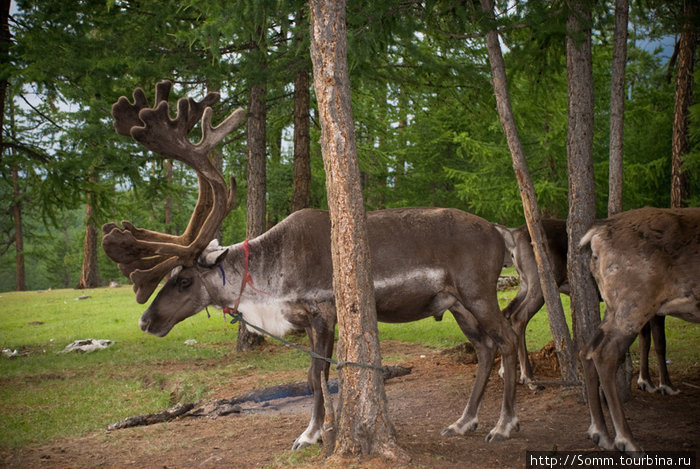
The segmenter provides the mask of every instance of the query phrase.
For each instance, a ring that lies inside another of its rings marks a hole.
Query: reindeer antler
[[[156,86],[156,96],[154,106],[149,108],[144,91],[138,87],[133,93],[133,104],[125,97],[121,97],[112,107],[115,130],[122,135],[129,135],[147,148],[163,156],[181,161],[195,169],[198,175],[199,193],[197,202],[185,232],[178,236],[141,229],[124,220],[121,227],[113,223],[103,225],[103,248],[108,257],[117,262],[122,273],[133,281],[137,302],[145,303],[165,275],[179,265],[190,266],[213,238],[221,223],[234,205],[236,184],[232,177],[229,189],[220,171],[209,160],[209,154],[228,134],[241,125],[245,117],[245,110],[238,108],[215,128],[211,125],[212,110],[210,106],[217,102],[220,98],[218,93],[208,93],[202,101],[197,102],[191,98],[181,98],[177,104],[177,115],[174,120],[170,118],[168,110],[168,98],[172,85],[170,81],[161,81]],[[200,118],[202,123],[202,137],[199,143],[193,145],[186,136]]]

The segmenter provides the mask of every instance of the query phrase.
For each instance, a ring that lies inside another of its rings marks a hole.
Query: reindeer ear
[[[203,267],[213,267],[223,261],[228,253],[229,249],[217,246],[213,250],[211,244],[204,253],[200,256],[198,260],[198,264]]]

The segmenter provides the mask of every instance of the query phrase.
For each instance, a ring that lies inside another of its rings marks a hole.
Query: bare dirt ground
[[[183,418],[172,422],[112,431],[105,430],[81,437],[0,453],[0,466],[15,468],[224,468],[339,466],[378,469],[401,467],[428,468],[525,468],[525,452],[529,450],[594,450],[594,444],[584,436],[590,421],[587,408],[580,398],[580,389],[549,385],[539,392],[518,386],[517,406],[521,429],[506,442],[486,443],[484,438],[497,420],[501,402],[502,384],[494,369],[481,407],[479,428],[473,433],[459,437],[442,437],[440,431],[460,416],[466,403],[476,371],[476,364],[466,363],[464,355],[431,350],[418,345],[387,341],[382,343],[383,353],[399,352],[415,358],[395,364],[413,367],[410,374],[387,381],[386,390],[398,441],[411,457],[411,462],[395,463],[377,460],[349,461],[330,464],[319,455],[298,463],[289,450],[294,439],[305,429],[309,416],[309,398],[296,398],[254,406],[242,413],[216,418]],[[644,393],[635,389],[632,399],[626,404],[626,412],[637,441],[647,450],[700,450],[700,374],[696,365],[690,370],[677,370],[672,367],[670,371],[675,384],[682,392],[673,397]],[[557,380],[553,355],[544,351],[534,354],[535,371],[540,380]],[[223,383],[218,398],[229,400],[253,381],[235,383],[235,389]],[[290,377],[291,383],[299,376]]]

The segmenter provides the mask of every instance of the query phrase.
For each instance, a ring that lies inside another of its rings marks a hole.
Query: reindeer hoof
[[[292,450],[294,451],[303,449],[310,445],[306,442],[299,442],[298,440],[293,443]]]
[[[680,393],[680,390],[672,388],[671,386],[665,385],[660,385],[657,389],[660,394],[664,395],[668,395],[670,396],[675,395]]]
[[[456,422],[442,430],[441,435],[446,436],[463,435],[467,432],[475,431],[478,426],[478,419],[474,418],[463,425],[460,425]]]
[[[595,445],[602,449],[609,450],[613,449],[613,446],[609,440],[608,437],[598,432],[589,432],[588,435]]]
[[[543,385],[539,384],[535,384],[532,382],[528,382],[527,385],[530,390],[535,391],[541,391],[545,389],[545,388]]]
[[[636,446],[631,440],[624,438],[616,438],[614,445],[614,448],[624,453],[628,454],[637,453],[641,452],[641,449]]]
[[[507,437],[499,433],[491,431],[487,436],[486,439],[487,442],[499,442],[504,441],[508,438]]]
[[[637,381],[637,385],[638,389],[651,393],[657,392],[657,388],[650,382],[649,381],[641,379]]]

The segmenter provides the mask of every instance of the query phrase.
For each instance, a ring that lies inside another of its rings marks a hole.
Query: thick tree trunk
[[[100,283],[97,256],[98,242],[97,229],[94,223],[93,216],[92,194],[89,193],[87,197],[85,223],[84,254],[80,280],[76,288],[81,289],[98,287]]]
[[[623,162],[624,148],[623,144],[624,128],[625,86],[625,73],[627,52],[628,20],[629,0],[615,0],[615,26],[612,61],[611,66],[610,115],[609,189],[608,210],[608,216],[623,212]],[[626,401],[631,397],[631,383],[633,368],[632,360],[628,350],[624,363],[618,370],[618,385],[622,399]]]
[[[600,321],[600,311],[597,290],[589,269],[590,252],[580,249],[580,240],[593,223],[595,218],[595,193],[593,169],[593,80],[590,23],[591,19],[590,4],[587,0],[570,1],[571,13],[567,22],[566,55],[569,104],[568,108],[567,153],[569,176],[569,212],[567,227],[569,241],[568,248],[568,276],[571,289],[571,305],[574,336],[580,349],[588,342]]]
[[[684,19],[680,38],[676,84],[672,145],[671,208],[679,208],[685,206],[689,195],[689,183],[687,171],[684,169],[683,156],[689,152],[688,127],[688,109],[691,101],[693,77],[694,59],[697,38],[696,31],[696,26],[693,21],[696,4],[694,0],[683,0],[683,11]]]
[[[246,234],[247,238],[253,238],[262,234],[266,231],[266,90],[262,84],[252,84],[249,91],[248,146],[247,179],[247,225]],[[264,341],[263,337],[250,331],[243,323],[239,323],[237,346],[237,351],[247,351],[259,348]]]
[[[625,71],[627,51],[627,45],[628,0],[615,0],[615,26],[613,52],[611,68],[610,122],[609,184],[608,215],[613,215],[622,211],[623,187],[623,149],[625,94]]]
[[[379,455],[393,459],[403,458],[405,453],[396,443],[394,429],[389,417],[381,369],[376,314],[366,223],[366,218],[361,189],[354,126],[352,117],[347,57],[345,1],[325,0],[311,0],[310,5],[311,54],[313,65],[314,83],[322,129],[321,145],[324,162],[331,223],[331,241],[334,293],[338,317],[339,339],[337,353],[339,362],[364,363],[372,368],[347,365],[340,369],[339,416],[335,454],[339,456]]]
[[[308,69],[304,66],[297,71],[294,84],[294,145],[293,168],[293,192],[290,207],[292,212],[308,207],[310,203],[311,170],[310,161],[310,115],[309,110],[310,104],[310,74]]]
[[[12,172],[13,192],[13,210],[15,247],[16,257],[16,280],[15,291],[26,291],[27,287],[26,282],[26,278],[25,261],[23,245],[23,228],[21,195],[19,185],[19,173],[16,167],[13,167],[11,171]]]
[[[534,188],[519,137],[509,97],[505,67],[497,32],[492,28],[486,35],[486,39],[493,79],[493,85],[500,120],[505,133],[513,161],[513,166],[520,190],[525,217],[533,244],[540,279],[546,304],[548,317],[563,380],[568,383],[578,381],[577,354],[566,321],[551,263]],[[482,9],[494,20],[494,0],[481,0]]]

